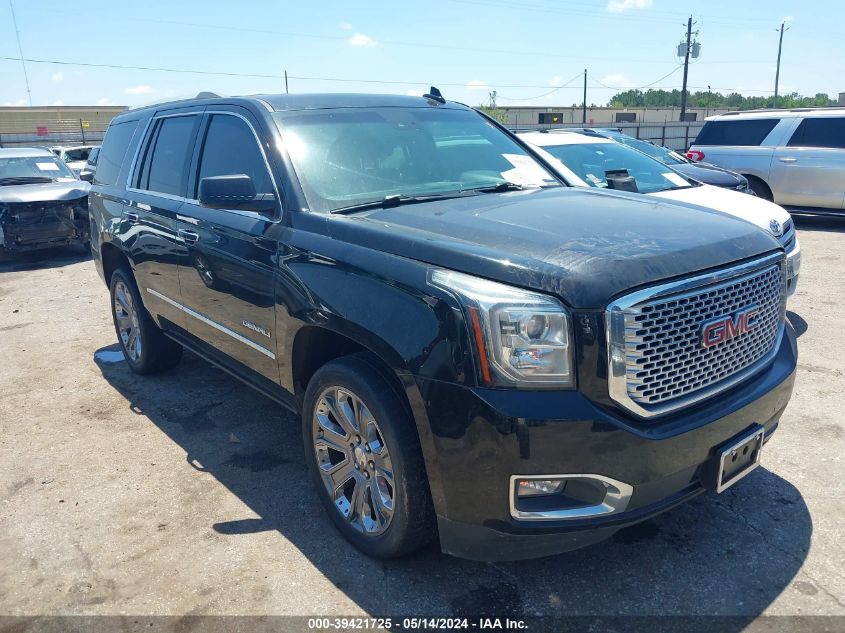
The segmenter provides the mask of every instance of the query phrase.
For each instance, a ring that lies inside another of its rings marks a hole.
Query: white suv
[[[708,118],[686,156],[694,160],[703,160],[737,172],[747,177],[751,187],[758,195],[793,210],[820,213],[842,213],[845,208],[845,108],[802,108],[789,110],[761,110],[729,113]]]

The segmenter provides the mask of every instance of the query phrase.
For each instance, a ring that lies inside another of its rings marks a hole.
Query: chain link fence
[[[81,108],[72,114],[66,109],[38,108],[31,110],[12,108],[6,109],[0,108],[0,147],[45,147],[59,145],[67,146],[74,145],[95,145],[101,142],[111,119],[123,109],[120,108],[89,109]]]

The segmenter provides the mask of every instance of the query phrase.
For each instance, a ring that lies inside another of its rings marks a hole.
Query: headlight
[[[433,270],[429,276],[430,283],[456,296],[463,305],[475,349],[482,380],[485,384],[504,386],[573,388],[575,383],[572,355],[570,317],[563,305],[554,298],[461,273],[445,270]]]

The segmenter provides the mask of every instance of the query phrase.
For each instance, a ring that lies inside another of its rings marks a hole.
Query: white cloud
[[[62,81],[63,79],[63,73],[61,72],[56,72],[51,75],[51,80],[55,82]]]
[[[353,28],[351,24],[346,22],[343,22],[338,25],[340,29],[345,30],[352,30],[352,28]]]
[[[26,106],[28,102],[27,101],[26,99],[20,99],[14,102],[7,102],[3,103],[4,108],[5,107],[19,107]]]
[[[405,92],[409,96],[420,97],[424,95],[427,91],[423,89],[412,89]]]
[[[636,84],[623,75],[619,74],[608,74],[601,78],[600,83],[616,88],[617,87],[632,87]]]
[[[148,85],[137,85],[139,86],[127,87],[123,92],[128,95],[136,95],[149,94],[153,92],[153,88]]]
[[[548,85],[551,86],[560,86],[562,82],[561,78],[559,75],[555,75],[548,80]]]
[[[64,102],[60,99],[55,101],[50,104],[52,106],[64,106]]]
[[[793,16],[789,15],[790,16],[784,16],[782,20],[783,22],[788,23],[792,21],[793,20]]]
[[[112,106],[116,104],[110,99],[111,98],[104,97],[97,100],[96,103],[97,106]]]
[[[607,6],[607,10],[611,12],[621,13],[629,9],[644,9],[650,7],[654,0],[611,0]]]
[[[355,33],[352,37],[347,40],[349,44],[353,46],[364,47],[372,47],[376,45],[376,41],[371,37],[361,33]]]
[[[472,80],[466,84],[465,88],[470,91],[485,90],[489,89],[489,84],[483,81],[479,80]]]

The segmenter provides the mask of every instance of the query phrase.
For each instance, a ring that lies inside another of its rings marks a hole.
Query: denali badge
[[[756,328],[759,324],[758,316],[759,310],[758,305],[753,305],[738,312],[733,316],[722,316],[707,322],[701,327],[702,347],[709,348],[738,337]]]
[[[271,338],[269,331],[247,320],[243,320],[242,325],[247,328],[265,336],[268,338]]]

